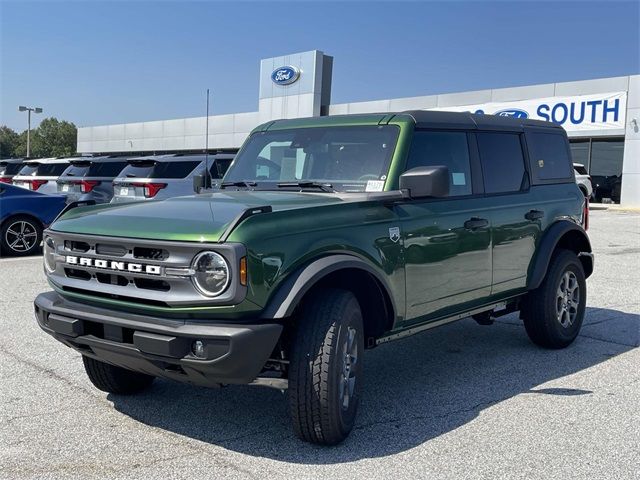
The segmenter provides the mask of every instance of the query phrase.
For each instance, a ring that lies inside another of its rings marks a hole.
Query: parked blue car
[[[28,255],[36,252],[40,246],[43,231],[56,217],[64,209],[67,200],[63,195],[44,194],[0,182],[0,249],[3,255]]]

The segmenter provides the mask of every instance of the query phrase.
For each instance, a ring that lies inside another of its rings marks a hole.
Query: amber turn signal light
[[[240,284],[244,286],[248,285],[247,284],[247,261],[246,257],[242,257],[240,260],[240,267],[239,272]]]

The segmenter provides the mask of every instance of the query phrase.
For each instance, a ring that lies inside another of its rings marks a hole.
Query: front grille
[[[91,279],[91,275],[89,272],[82,270],[71,268],[65,268],[64,270],[67,277],[69,278],[83,280],[87,281]]]
[[[124,246],[105,244],[100,243],[96,245],[96,253],[101,255],[117,257],[122,257],[127,254],[127,250]]]
[[[163,280],[158,280],[143,278],[136,278],[134,281],[136,287],[144,289],[154,290],[166,292],[170,290],[170,286],[169,283]]]
[[[209,244],[197,242],[174,242],[85,235],[47,231],[44,233],[55,241],[58,262],[55,271],[48,275],[51,281],[64,291],[80,293],[101,298],[116,299],[148,305],[167,306],[184,306],[208,304],[219,305],[234,305],[240,302],[246,293],[246,288],[234,282],[234,269],[239,267],[239,261],[246,251],[241,244]],[[193,258],[203,250],[214,250],[223,255],[231,267],[231,281],[228,290],[214,299],[203,296],[195,287],[189,273]]]
[[[95,278],[101,283],[106,284],[123,286],[127,286],[130,282],[127,278],[121,275],[111,274],[99,272],[95,272]]]
[[[166,260],[169,256],[169,252],[165,250],[158,248],[139,247],[135,247],[133,251],[133,256],[138,259],[157,260]]]
[[[85,252],[89,251],[90,247],[89,243],[77,241],[72,241],[66,240],[64,243],[65,246],[65,250],[77,253],[80,252],[84,253]]]

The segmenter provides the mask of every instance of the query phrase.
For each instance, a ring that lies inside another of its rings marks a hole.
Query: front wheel
[[[584,271],[581,263],[575,253],[567,250],[559,250],[554,255],[550,263],[547,274],[541,285],[527,295],[521,313],[525,328],[529,337],[535,344],[548,348],[564,348],[573,342],[578,335],[584,318],[586,302],[586,284]]]
[[[305,303],[297,324],[290,356],[289,387],[289,405],[295,433],[303,440],[321,445],[333,445],[341,442],[348,436],[354,424],[362,385],[362,358],[364,350],[364,336],[361,310],[357,300],[351,292],[337,289],[326,289],[314,293]]]

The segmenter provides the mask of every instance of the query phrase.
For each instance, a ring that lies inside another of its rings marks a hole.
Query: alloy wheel
[[[356,338],[357,332],[355,328],[348,327],[346,336],[342,351],[343,355],[342,369],[339,381],[340,381],[339,390],[340,402],[343,410],[347,410],[354,395],[356,382],[356,367],[358,360],[358,343]]]
[[[565,271],[561,278],[557,289],[556,302],[556,311],[557,319],[562,326],[566,328],[572,325],[577,315],[580,299],[580,293],[579,284],[576,275],[570,271]]]
[[[9,225],[5,233],[5,241],[7,246],[14,251],[21,253],[27,252],[34,248],[38,238],[38,235],[36,227],[30,223],[24,220],[19,220]]]

